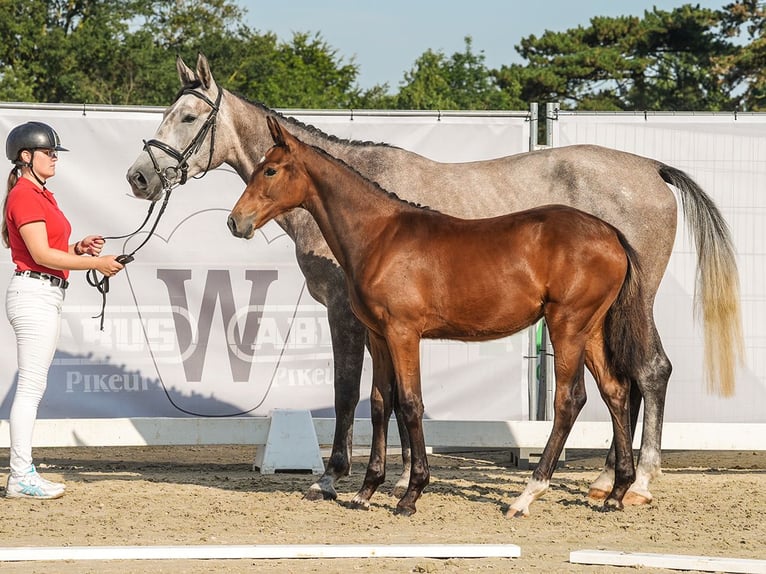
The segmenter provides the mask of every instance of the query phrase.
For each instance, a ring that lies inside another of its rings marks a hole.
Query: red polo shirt
[[[66,279],[69,274],[68,270],[58,270],[45,267],[37,264],[32,257],[19,232],[19,228],[28,223],[43,221],[46,225],[49,247],[67,252],[71,230],[71,225],[58,206],[53,194],[46,189],[42,190],[29,180],[25,178],[20,178],[8,194],[5,213],[12,259],[16,265],[16,269],[20,271],[30,270],[57,276]]]

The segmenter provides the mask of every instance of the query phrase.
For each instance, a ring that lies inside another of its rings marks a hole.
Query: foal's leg
[[[653,498],[649,488],[650,481],[661,474],[661,439],[665,400],[668,382],[673,367],[663,349],[653,318],[650,323],[651,341],[648,342],[649,356],[647,363],[640,373],[635,373],[635,379],[631,387],[631,397],[630,401],[632,429],[634,435],[637,428],[637,421],[643,394],[644,404],[643,431],[635,481],[628,491],[622,502],[627,505],[649,504]],[[615,458],[614,443],[612,443],[603,471],[590,487],[589,496],[596,499],[604,499],[612,489],[614,481]]]
[[[336,424],[331,454],[324,473],[308,490],[305,497],[310,500],[337,500],[335,485],[339,479],[349,475],[351,462],[354,414],[360,398],[360,383],[363,364],[366,335],[366,329],[358,320],[350,309],[345,282],[343,278],[342,294],[330,299],[327,304],[328,317],[333,351],[334,377],[334,395]],[[403,424],[397,410],[396,415],[400,431],[403,465],[403,470],[395,489],[395,495],[403,493],[409,480],[410,462],[409,440],[407,434],[402,432]],[[391,376],[393,381],[394,375],[391,369]]]
[[[393,406],[393,394],[396,388],[391,383],[393,379],[392,364],[388,347],[384,339],[369,332],[370,349],[373,362],[373,382],[370,401],[371,405],[371,419],[373,432],[370,456],[366,473],[362,487],[352,500],[352,505],[358,508],[369,509],[371,497],[385,478],[386,453],[388,424]]]
[[[588,497],[597,500],[605,500],[612,490],[614,484],[615,472],[615,445],[613,437],[606,459],[604,468],[595,481],[590,485]],[[631,435],[635,436],[637,425],[638,417],[642,402],[642,396],[637,383],[634,379],[630,385],[630,403]]]
[[[625,494],[635,478],[635,470],[633,460],[630,403],[630,382],[618,380],[611,372],[607,364],[604,352],[605,347],[603,338],[599,336],[594,338],[588,345],[586,356],[586,361],[589,369],[594,376],[601,395],[610,413],[613,427],[613,443],[615,454],[615,475],[614,486],[608,494],[604,503],[604,509],[622,509]]]
[[[573,343],[555,335],[555,323],[548,320],[553,345],[556,350],[555,357],[556,388],[555,390],[553,427],[538,464],[534,470],[525,490],[513,501],[505,513],[507,517],[529,516],[529,505],[548,490],[550,480],[569,433],[578,415],[587,400],[584,379],[584,351],[582,343]]]
[[[411,451],[408,431],[399,405],[397,393],[393,391],[394,413],[396,418],[402,451],[402,473],[393,488],[392,492],[392,496],[399,498],[403,497],[408,487],[411,473]],[[395,389],[396,382],[394,377],[392,384],[392,389]]]
[[[396,376],[396,389],[399,412],[406,426],[411,448],[411,470],[409,483],[406,491],[397,504],[397,513],[408,517],[416,512],[416,503],[430,480],[430,473],[427,459],[425,441],[422,422],[424,410],[421,385],[420,360],[420,337],[416,332],[401,328],[396,331],[387,333],[387,339]]]

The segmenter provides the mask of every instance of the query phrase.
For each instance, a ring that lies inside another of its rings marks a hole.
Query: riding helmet
[[[60,138],[54,129],[45,123],[39,122],[31,121],[13,128],[9,134],[6,141],[6,155],[9,160],[14,163],[18,160],[20,152],[25,149],[32,150],[39,148],[52,149],[59,151],[70,151],[61,146]]]

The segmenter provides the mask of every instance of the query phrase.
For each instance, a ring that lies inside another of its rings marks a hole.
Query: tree
[[[273,33],[259,35],[251,32],[239,48],[240,57],[223,59],[220,64],[228,80],[226,84],[228,88],[246,95],[250,98],[265,102],[272,107],[307,108],[349,108],[361,92],[355,85],[359,67],[352,61],[346,63],[318,34],[294,33],[291,43],[279,42]]]
[[[496,72],[498,84],[515,95],[520,87],[522,99],[526,101],[560,101],[563,106],[580,109],[625,110],[713,110],[730,109],[733,105],[728,84],[719,67],[719,60],[732,52],[732,45],[716,31],[721,19],[717,12],[685,4],[669,12],[656,9],[645,12],[643,20],[633,16],[592,18],[588,27],[580,27],[562,32],[546,32],[539,38],[533,36],[523,39],[517,49],[528,62],[526,66],[504,66]]]
[[[498,87],[493,76],[484,64],[484,53],[474,53],[472,49],[472,40],[470,36],[465,38],[465,51],[456,53],[448,59],[443,53],[428,50],[417,59],[413,68],[405,74],[405,80],[394,100],[395,107],[402,109],[465,109],[511,109],[515,106],[519,107],[520,102],[514,99],[510,93],[501,91]]]
[[[723,34],[731,38],[745,37],[749,42],[738,42],[733,53],[722,59],[721,66],[726,72],[733,91],[738,94],[738,108],[751,111],[766,111],[766,8],[763,3],[755,0],[739,0],[722,7]]]

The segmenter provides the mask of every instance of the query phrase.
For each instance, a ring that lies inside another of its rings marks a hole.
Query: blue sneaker
[[[48,499],[55,499],[64,495],[64,484],[51,482],[43,479],[37,472],[33,465],[30,470],[21,477],[9,476],[6,491],[6,498],[13,498]]]

